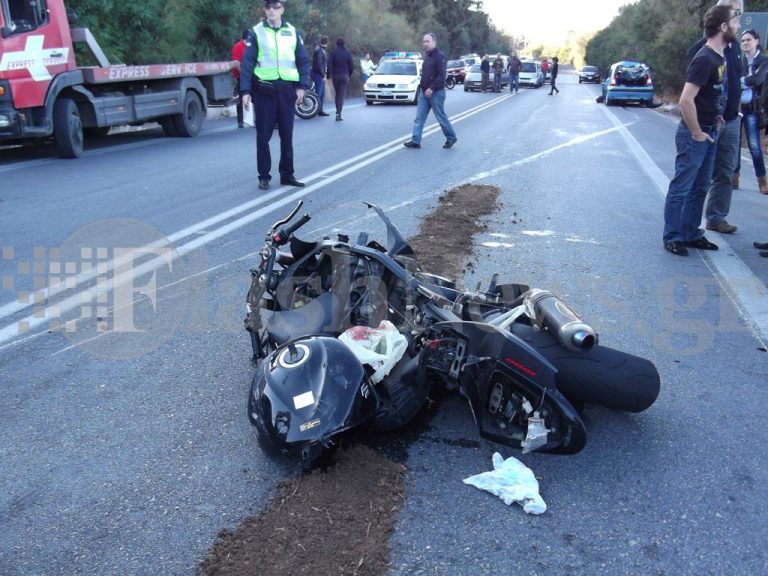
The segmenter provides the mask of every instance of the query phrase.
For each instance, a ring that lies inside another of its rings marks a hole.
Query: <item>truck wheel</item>
[[[176,129],[175,124],[172,117],[162,117],[158,119],[158,122],[162,128],[165,135],[171,137],[175,137],[180,135]]]
[[[85,136],[90,137],[103,137],[107,135],[110,131],[110,127],[87,127],[83,129]]]
[[[83,148],[83,130],[77,106],[71,98],[62,97],[55,102],[53,119],[54,129],[54,139],[57,150],[60,156],[64,158],[77,158],[82,154]]]
[[[193,90],[188,90],[185,95],[181,114],[173,116],[173,125],[180,136],[189,137],[194,137],[200,132],[205,115],[200,97]]]

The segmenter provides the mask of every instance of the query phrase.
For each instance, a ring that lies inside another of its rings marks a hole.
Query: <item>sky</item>
[[[569,30],[581,32],[601,30],[617,15],[620,6],[630,3],[630,0],[541,0],[534,2],[519,0],[484,0],[484,10],[499,29],[516,36],[525,35],[529,42],[545,44],[551,46],[565,39]]]

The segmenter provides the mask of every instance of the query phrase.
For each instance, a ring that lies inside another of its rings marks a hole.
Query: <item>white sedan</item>
[[[422,61],[415,59],[392,59],[383,61],[376,70],[374,74],[368,78],[364,86],[364,94],[367,105],[371,105],[375,102],[403,102],[417,104],[417,96],[420,79],[421,65]]]

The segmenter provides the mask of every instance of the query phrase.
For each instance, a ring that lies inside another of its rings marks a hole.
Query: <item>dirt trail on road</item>
[[[247,518],[233,531],[222,531],[216,543],[199,565],[199,573],[208,576],[239,576],[331,575],[380,576],[387,573],[390,564],[388,543],[405,497],[404,484],[405,465],[393,461],[367,446],[354,445],[339,451],[332,466],[292,479],[283,480],[278,483],[275,495],[260,514]],[[500,188],[488,185],[464,185],[447,191],[439,199],[437,207],[425,217],[416,236],[409,239],[418,263],[423,270],[460,281],[473,248],[472,237],[486,227],[480,219],[496,211]]]

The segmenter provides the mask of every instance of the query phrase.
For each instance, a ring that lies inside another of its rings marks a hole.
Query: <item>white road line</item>
[[[715,278],[732,301],[735,307],[750,326],[755,336],[765,348],[768,341],[768,290],[764,284],[737,255],[728,243],[724,235],[720,235],[718,242],[720,249],[716,251],[696,251],[705,262]],[[615,126],[642,168],[648,174],[661,196],[665,199],[670,181],[616,116],[605,107],[600,107]],[[661,238],[659,242],[661,256]],[[659,211],[660,219],[663,214]]]
[[[140,252],[164,245],[166,240],[171,243],[175,243],[193,235],[200,234],[200,238],[207,238],[211,232],[206,229],[265,203],[274,208],[273,200],[294,188],[282,187],[273,192],[263,195],[166,236],[162,242],[155,242],[136,248]],[[306,178],[307,183],[323,178],[322,182],[305,189],[307,192],[335,181],[337,177],[329,176],[349,166],[359,169],[371,163],[367,158],[372,157],[374,161],[399,150],[406,136],[401,136],[386,143],[368,150],[313,174]],[[22,303],[15,301],[0,305],[0,319],[9,317],[33,306],[35,302],[45,301],[67,290],[65,286],[54,289],[45,288],[37,291],[30,296],[28,303]],[[450,121],[457,123],[507,99],[509,95],[490,100],[453,116]],[[99,274],[95,270],[91,273],[81,273],[75,277],[76,286],[92,280]],[[424,138],[440,130],[439,124],[433,123],[424,129]],[[111,262],[106,273],[111,273],[121,262]],[[215,235],[201,245],[219,237]],[[350,170],[344,170],[342,174],[350,174]],[[270,212],[259,212],[262,215]],[[55,160],[45,160],[50,163]],[[386,154],[381,153],[388,150]]]
[[[515,167],[539,160],[559,150],[580,144],[616,131],[620,128],[615,127],[604,130],[588,134],[575,137],[568,141],[529,156],[514,161],[487,171],[484,171],[470,177],[466,182],[472,182],[490,177]]]
[[[307,195],[396,152],[404,150],[401,143],[405,137],[400,137],[312,175],[307,180],[321,180],[292,194],[280,197],[286,191],[296,189],[286,187],[248,202],[170,235],[166,238],[172,243],[206,229],[206,232],[175,248],[174,258],[181,257],[239,228]],[[0,344],[8,343],[51,320],[54,316],[50,306],[45,308],[44,314],[31,314],[22,319],[0,327]],[[157,269],[168,264],[163,257],[155,257],[135,268],[132,274],[114,278],[113,287],[133,280],[137,276]],[[82,294],[88,294],[95,289],[86,287],[54,306],[57,318],[79,307],[82,303]],[[507,95],[489,101],[451,117],[452,123],[458,123],[488,108],[506,100],[511,96]],[[29,308],[42,299],[30,297],[28,303],[9,302],[0,308],[0,318],[5,318]],[[264,203],[268,205],[212,230],[207,230],[212,224],[216,224]],[[39,291],[43,296],[42,301],[47,301],[50,297],[66,291],[66,289],[52,290]],[[424,130],[425,137],[440,130],[439,124],[433,123]],[[77,286],[96,277],[95,273],[79,275]],[[140,252],[150,247],[158,247],[156,242],[136,250]],[[109,265],[108,273],[114,271],[116,263]],[[27,328],[23,332],[18,329],[23,322]]]
[[[258,255],[258,250],[232,260],[225,262],[158,287],[158,292],[167,290],[228,266],[234,263],[254,258]],[[366,213],[365,215],[346,218],[321,227],[315,228],[309,232],[309,236],[315,236],[325,230],[332,230],[337,228],[341,225],[348,225],[371,218],[376,216],[372,213]],[[441,187],[429,193],[420,193],[410,199],[388,207],[381,207],[387,213],[394,211],[424,200],[425,197],[437,196],[444,191],[445,187]],[[109,331],[51,353],[50,358],[92,342],[99,338],[114,333]],[[42,331],[24,338],[16,340],[10,344],[0,345],[0,350],[37,337],[43,334]],[[112,308],[110,314],[114,313],[116,309]]]

